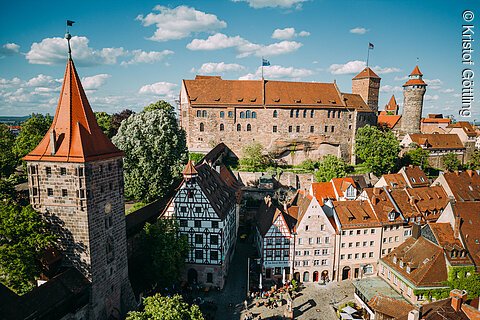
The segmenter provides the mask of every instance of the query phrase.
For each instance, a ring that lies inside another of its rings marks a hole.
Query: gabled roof
[[[388,316],[395,319],[407,318],[408,314],[413,308],[414,310],[413,306],[404,300],[399,299],[378,294],[373,297],[369,302],[368,300],[368,306],[375,311]]]
[[[418,166],[405,166],[399,171],[404,177],[408,185],[413,188],[418,187],[427,186],[430,184],[428,178],[422,169]]]
[[[380,222],[367,201],[334,201],[334,208],[341,225],[341,229],[350,229],[370,227],[377,227],[381,226]]]
[[[464,240],[465,245],[479,271],[480,269],[480,229],[478,224],[480,216],[480,202],[456,202],[454,206],[454,214],[459,215],[461,219],[460,226],[460,232]]]
[[[353,186],[356,190],[356,185],[354,180],[350,177],[346,177],[342,178],[332,178],[331,181],[332,185],[333,185],[335,190],[339,196],[344,196],[344,194],[348,188],[349,186]]]
[[[382,114],[382,113],[378,115],[377,125],[381,127],[384,126],[389,127],[387,128],[393,129],[397,124],[401,118],[403,116],[399,115],[394,115]]]
[[[385,107],[385,111],[396,112],[397,112],[398,108],[398,104],[397,103],[394,95],[392,95],[388,103]]]
[[[422,312],[421,320],[466,320],[476,320],[479,318],[470,318],[466,315],[464,311],[464,307],[465,301],[462,303],[462,307],[459,311],[455,311],[452,306],[451,298],[440,300],[434,302],[428,303],[423,305]]]
[[[313,195],[317,200],[322,207],[324,205],[324,201],[328,199],[336,199],[335,191],[331,182],[313,182],[311,185],[313,193]]]
[[[348,108],[357,110],[357,112],[372,112],[372,110],[365,102],[361,96],[357,94],[343,93],[342,94],[345,103]]]
[[[408,134],[413,142],[421,146],[423,146],[430,150],[437,149],[443,150],[448,149],[465,149],[460,139],[457,134]]]
[[[410,237],[403,243],[382,258],[380,260],[412,283],[417,287],[445,287],[444,283],[447,279],[448,275],[447,270],[447,265],[442,247],[436,245],[423,237],[416,238]],[[410,274],[407,271],[407,265],[411,268]],[[403,261],[403,267],[400,266],[400,261]],[[396,262],[393,261],[396,256]]]
[[[422,217],[422,214],[418,212],[415,206],[414,207],[414,202],[410,197],[406,190],[397,188],[391,190],[390,193],[403,215],[406,219],[421,217]],[[408,190],[412,190],[414,189],[410,189]]]
[[[428,227],[431,231],[438,245],[442,247],[445,251],[445,255],[451,265],[473,265],[473,263],[467,255],[463,257],[458,254],[453,258],[451,254],[453,250],[459,251],[462,250],[466,250],[460,240],[460,239],[455,238],[453,229],[449,222],[445,222],[441,223],[437,222],[435,223],[428,223]]]
[[[441,213],[445,209],[449,202],[448,197],[444,190],[442,186],[431,186],[429,187],[406,188],[405,191],[410,197],[411,203],[415,205],[418,210],[423,216],[427,221],[434,221],[438,219]]]
[[[76,70],[72,59],[68,59],[62,88],[58,104],[52,125],[47,133],[36,148],[23,158],[27,161],[79,162],[86,162],[122,156],[124,155],[109,139],[103,132],[98,125],[94,114],[90,106]],[[55,153],[52,155],[52,145],[55,144]]]
[[[387,191],[382,188],[365,188],[364,191],[368,198],[368,200],[372,206],[378,220],[383,224],[397,224],[403,222],[403,217],[397,211],[394,203],[390,199],[387,193]],[[395,213],[394,219],[392,220],[389,219],[389,215],[391,212]]]
[[[306,192],[302,190],[298,190],[296,194],[293,198],[288,205],[288,211],[290,215],[297,219],[297,223],[300,223],[308,208],[313,198],[311,195]]]
[[[466,201],[480,201],[480,175],[476,171],[470,170],[459,172],[460,171],[452,172],[445,172],[443,176],[457,202]]]
[[[466,136],[476,137],[476,133],[475,129],[472,124],[466,121],[460,121],[453,124],[450,124],[446,127],[449,128],[460,128],[468,135]]]
[[[382,175],[382,177],[385,181],[388,189],[397,188],[403,188],[407,186],[407,184],[403,175],[399,173],[396,173],[392,174],[386,174]]]
[[[352,79],[355,79],[372,78],[376,78],[380,79],[380,77],[369,67],[367,67],[364,69],[358,74]]]

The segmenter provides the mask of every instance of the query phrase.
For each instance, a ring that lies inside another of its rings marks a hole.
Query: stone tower
[[[378,101],[380,85],[381,78],[376,74],[368,67],[363,70],[352,79],[352,94],[359,94],[370,108],[375,111],[376,115],[378,112]]]
[[[89,319],[121,318],[126,312],[134,307],[135,301],[128,276],[127,253],[123,188],[123,152],[116,148],[99,127],[82,86],[73,61],[70,55],[67,62],[63,85],[53,122],[48,132],[38,146],[23,159],[27,162],[30,201],[34,209],[42,213],[52,222],[52,226],[59,236],[65,266],[78,268],[91,283],[89,310]]]
[[[423,74],[422,74],[419,69],[417,65],[409,76],[409,80],[403,85],[404,100],[402,117],[400,130],[402,134],[415,133],[420,133],[421,121],[423,105],[423,98],[426,91],[427,84],[422,79]]]

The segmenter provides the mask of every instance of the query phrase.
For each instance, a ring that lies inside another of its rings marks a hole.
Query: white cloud
[[[430,95],[426,94],[424,100],[427,101],[438,100],[439,98],[439,96],[437,95]]]
[[[143,26],[147,26],[156,25],[156,32],[148,39],[156,41],[165,41],[185,38],[196,32],[211,32],[226,27],[227,23],[218,19],[216,15],[203,12],[187,6],[182,5],[172,9],[164,6],[156,5],[153,10],[159,13],[151,12],[145,16],[140,15],[135,19],[142,22]]]
[[[407,76],[395,76],[394,79],[396,81],[404,81],[408,80],[409,77]]]
[[[20,46],[14,43],[6,43],[0,47],[0,58],[5,58],[3,57],[14,55],[19,53]]]
[[[300,9],[303,2],[305,2],[308,0],[233,0],[231,1],[238,2],[247,2],[251,8],[259,9],[257,8],[273,7],[288,8],[295,7],[296,9]]]
[[[310,33],[306,31],[302,31],[298,33],[296,33],[295,28],[290,27],[290,28],[279,29],[275,29],[271,37],[274,39],[286,40],[291,39],[295,37],[305,37],[310,35]]]
[[[361,27],[355,27],[357,28],[350,29],[349,32],[354,34],[358,34],[362,35],[368,32],[369,30],[365,28]]]
[[[350,61],[344,64],[333,64],[329,67],[329,71],[333,74],[354,74],[358,73],[363,70],[366,66],[365,61],[353,60],[355,61]],[[400,70],[399,68],[391,67],[385,67],[376,66],[371,69],[378,74],[384,74],[388,73],[399,72]]]
[[[424,80],[428,85],[429,86],[428,88],[432,90],[436,90],[440,89],[444,82],[439,79],[424,79]]]
[[[389,93],[399,92],[403,91],[402,87],[398,86],[385,85],[380,87],[380,92],[384,92]]]
[[[114,64],[117,62],[117,58],[125,55],[126,51],[122,48],[104,48],[100,50],[95,50],[89,47],[89,40],[87,37],[75,36],[71,38],[72,55],[77,64],[88,66],[102,64]],[[33,43],[30,50],[26,55],[27,60],[32,64],[42,64],[49,65],[66,63],[67,55],[67,41],[62,38],[57,37],[53,38],[46,38],[38,43]]]
[[[100,87],[104,85],[106,81],[112,76],[108,74],[99,74],[94,76],[86,77],[82,78],[81,83],[82,81],[83,88],[86,90],[96,90]]]
[[[443,89],[439,91],[442,93],[453,93],[455,90],[451,88],[446,88],[448,89]]]
[[[177,85],[177,84],[166,82],[158,82],[151,84],[142,86],[139,90],[140,95],[141,94],[151,94],[159,96],[163,96],[171,98],[178,94],[176,91]]]
[[[273,65],[271,66],[263,67],[263,73],[265,78],[276,79],[289,79],[298,80],[302,78],[310,76],[314,73],[312,70],[299,68],[288,67],[284,67],[277,65]],[[239,78],[241,80],[248,80],[259,79],[261,78],[262,68],[258,67],[255,73],[249,73]]]
[[[244,70],[245,68],[244,66],[237,64],[234,63],[230,64],[222,62],[218,63],[208,62],[210,63],[205,63],[197,70],[193,69],[190,71],[195,72],[202,74],[206,74],[232,72],[236,72]]]
[[[54,85],[57,85],[59,81],[56,80],[52,77],[47,75],[41,74],[40,74],[35,77],[34,77],[27,81],[25,85],[28,87],[42,87]]]
[[[170,50],[156,51],[152,51],[148,52],[140,50],[134,50],[130,52],[132,56],[131,60],[121,62],[121,65],[126,65],[144,63],[148,63],[150,64],[163,60],[166,56],[174,54],[174,52]]]
[[[215,50],[222,49],[244,45],[248,44],[249,42],[239,36],[231,37],[221,33],[218,33],[210,36],[206,39],[193,39],[186,47],[190,50]]]

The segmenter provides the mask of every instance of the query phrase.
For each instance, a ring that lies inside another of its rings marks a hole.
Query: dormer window
[[[411,180],[414,184],[416,181],[414,177],[411,177]]]
[[[411,267],[408,265],[407,264],[406,271],[409,275],[411,272]]]
[[[399,264],[402,269],[404,266],[404,262],[402,261],[401,260]]]
[[[397,262],[397,258],[395,255],[393,258],[393,263],[396,264]]]

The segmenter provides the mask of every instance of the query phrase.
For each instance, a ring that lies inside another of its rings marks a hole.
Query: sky
[[[275,80],[336,82],[342,92],[351,92],[351,78],[365,67],[369,42],[375,45],[370,51],[369,65],[382,78],[378,109],[382,109],[393,93],[401,107],[403,103],[402,85],[417,63],[428,84],[423,113],[441,113],[454,116],[458,120],[480,120],[480,104],[475,100],[471,119],[458,116],[461,103],[462,75],[461,47],[463,18],[462,12],[468,9],[479,13],[475,20],[480,21],[480,7],[477,1],[459,1],[313,0],[217,0],[177,1],[128,1],[124,0],[42,1],[23,0],[19,1],[0,1],[0,115],[27,115],[34,112],[54,114],[66,66],[67,46],[64,36],[66,19],[76,21],[70,28],[72,55],[93,111],[118,112],[127,108],[137,111],[161,98],[172,102],[178,98],[182,79],[193,79],[196,74],[220,75],[225,79],[260,79],[262,56],[270,62],[270,66],[264,68],[265,79]],[[480,61],[480,56],[476,54],[472,58]]]

